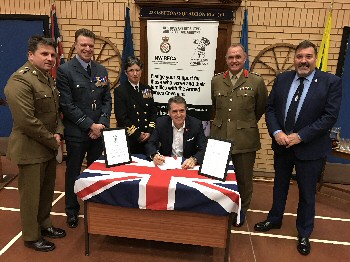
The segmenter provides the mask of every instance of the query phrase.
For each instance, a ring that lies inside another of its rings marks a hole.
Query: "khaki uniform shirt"
[[[264,113],[267,101],[267,90],[264,82],[262,78],[254,73],[249,73],[246,69],[240,75],[234,86],[232,84],[228,70],[227,72],[214,76],[211,83],[211,88],[213,107],[213,112],[211,130],[210,135],[215,138],[224,139],[232,141],[233,145],[232,153],[243,153],[256,151],[261,148],[258,126],[258,122]]]

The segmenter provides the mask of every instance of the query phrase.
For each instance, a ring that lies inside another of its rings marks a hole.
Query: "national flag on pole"
[[[56,59],[56,63],[54,67],[52,68],[51,72],[52,76],[56,79],[57,69],[57,67],[61,64],[65,63],[65,61],[63,49],[61,41],[61,37],[60,32],[58,25],[56,13],[56,9],[55,4],[52,4],[51,13],[51,22],[50,29],[51,37],[55,40],[57,45],[56,50],[57,55]]]
[[[136,157],[132,157],[132,163],[108,168],[103,160],[96,161],[77,178],[75,185],[74,190],[78,197],[84,200],[113,205],[133,208],[157,210],[183,210],[206,213],[217,215],[227,215],[232,212],[239,213],[240,209],[240,199],[235,175],[232,169],[228,171],[228,174],[225,182],[220,181],[202,176],[198,174],[198,169],[186,170],[180,169],[162,170],[151,162]]]
[[[127,79],[127,77],[125,73],[124,74],[125,68],[125,62],[127,58],[127,57],[135,55],[134,54],[134,49],[132,31],[130,19],[130,8],[126,7],[125,21],[124,36],[123,48],[122,57],[122,64],[120,80],[120,84],[123,84]]]
[[[332,16],[333,0],[331,6],[324,32],[320,48],[318,55],[317,66],[318,69],[322,71],[327,71],[328,61],[328,55],[330,44],[330,36],[332,25]]]
[[[250,68],[249,62],[248,49],[248,10],[249,9],[245,8],[244,13],[244,17],[242,26],[242,30],[240,42],[244,48],[246,52],[247,56],[247,58],[245,64],[245,69],[249,70]]]

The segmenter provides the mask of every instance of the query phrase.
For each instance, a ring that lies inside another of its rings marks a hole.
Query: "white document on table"
[[[109,167],[132,162],[131,161],[131,157],[127,141],[127,134],[125,128],[113,128],[111,129],[105,129],[102,131],[102,135],[106,158],[106,166]]]
[[[209,138],[207,142],[205,153],[202,165],[200,166],[199,173],[206,176],[220,180],[225,181],[227,174],[228,166],[230,158],[230,155],[232,147],[232,142],[228,141],[221,140]]]
[[[182,157],[177,157],[176,159],[173,157],[165,157],[165,161],[162,165],[158,165],[158,166],[161,170],[174,169],[181,169],[181,167]]]

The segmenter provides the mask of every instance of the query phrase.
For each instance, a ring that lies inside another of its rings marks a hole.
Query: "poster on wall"
[[[202,120],[210,120],[211,96],[211,80],[214,75],[219,21],[183,21],[161,20],[147,20],[147,27],[148,55],[148,73],[149,85],[152,86],[154,93],[154,99],[160,107],[163,115],[167,113],[166,105],[169,98],[176,95],[184,97],[188,106],[188,113]]]

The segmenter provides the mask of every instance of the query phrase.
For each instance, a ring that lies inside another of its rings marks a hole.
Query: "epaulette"
[[[258,76],[261,77],[261,75],[255,72],[251,72],[253,71],[249,72]]]
[[[225,72],[222,72],[214,74],[214,76],[218,76],[224,73]]]
[[[19,70],[18,73],[23,74],[27,73],[30,69],[28,68],[30,67],[24,67],[24,68]]]

